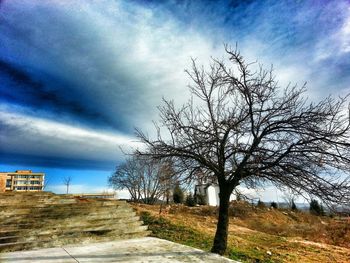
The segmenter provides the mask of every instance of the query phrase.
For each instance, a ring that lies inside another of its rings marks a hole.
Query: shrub
[[[310,205],[309,209],[310,213],[311,213],[315,215],[324,215],[324,211],[322,206],[319,204],[317,200],[313,199],[312,199],[310,203]]]
[[[236,192],[236,201],[243,201],[244,199],[244,194],[243,196],[240,192]]]
[[[257,202],[257,207],[260,208],[265,208],[266,206],[264,202],[262,202],[259,198],[258,204]]]
[[[193,197],[191,193],[186,197],[185,203],[186,205],[192,207],[196,205],[196,202],[194,197]]]
[[[204,195],[199,194],[198,193],[195,197],[197,204],[202,205],[207,205],[206,199]]]
[[[208,206],[203,206],[198,210],[198,214],[204,216],[217,216],[218,214],[218,207]]]
[[[332,245],[343,246],[349,248],[350,248],[350,224],[344,220],[345,221],[335,221],[335,220],[326,226],[326,228]]]
[[[271,202],[270,206],[275,209],[279,208],[278,207],[278,204],[277,203],[273,201],[274,202]]]
[[[244,218],[248,216],[252,211],[252,207],[251,206],[248,202],[244,201],[233,201],[230,206],[229,209],[229,215],[235,217]]]
[[[181,189],[179,184],[177,183],[175,186],[174,190],[173,191],[173,199],[174,203],[183,203],[184,198],[184,194],[182,189]]]

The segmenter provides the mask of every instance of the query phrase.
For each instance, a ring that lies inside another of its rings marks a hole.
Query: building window
[[[16,175],[15,178],[22,178],[26,179],[30,176],[24,175]]]
[[[14,184],[24,185],[22,184],[27,185],[29,182],[25,180],[18,180],[14,182],[16,183]]]

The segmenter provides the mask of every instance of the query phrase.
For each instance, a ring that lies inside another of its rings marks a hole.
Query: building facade
[[[18,170],[15,172],[0,172],[0,192],[11,191],[42,191],[44,187],[44,183],[45,175],[44,173],[34,173],[30,170]]]
[[[195,186],[195,196],[198,195],[200,195],[204,197],[204,201],[205,201],[207,205],[212,206],[219,206],[220,202],[219,195],[220,190],[218,184],[210,183],[203,184],[203,183]],[[230,201],[235,200],[236,198],[236,196],[233,192],[230,197]]]

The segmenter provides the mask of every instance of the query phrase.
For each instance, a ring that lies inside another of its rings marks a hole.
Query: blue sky
[[[120,148],[127,149],[138,145],[134,135],[134,127],[138,127],[153,135],[152,120],[157,120],[157,109],[162,97],[171,98],[181,104],[188,96],[187,85],[189,81],[184,71],[190,64],[191,56],[204,64],[212,57],[224,57],[223,43],[238,45],[243,55],[250,61],[257,60],[267,66],[273,65],[281,87],[291,82],[301,84],[307,82],[309,99],[315,100],[328,95],[342,95],[350,92],[350,1],[139,1],[78,1],[54,0],[50,1],[28,0],[2,0],[0,7],[0,170],[15,170],[23,168],[46,172],[51,179],[49,185],[53,191],[62,192],[62,177],[72,175],[73,191],[100,191],[107,188],[106,178],[112,173],[115,166],[125,158]]]

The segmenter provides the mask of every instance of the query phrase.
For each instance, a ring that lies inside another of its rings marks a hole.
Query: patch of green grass
[[[152,232],[152,236],[168,240],[182,244],[208,251],[210,250],[212,243],[213,237],[206,235],[186,226],[174,224],[168,220],[161,217],[157,218],[152,216],[147,212],[141,212],[140,216],[143,221],[148,227]]]
[[[149,228],[152,232],[152,236],[186,245],[204,250],[205,251],[210,251],[212,244],[213,240],[213,236],[203,233],[199,231],[183,225],[179,224],[175,224],[164,218],[160,217],[156,217],[147,212],[141,212],[140,215],[143,221]],[[277,262],[279,261],[272,261],[271,259],[267,258],[263,251],[259,251],[254,249],[246,250],[235,248],[229,246],[227,250],[226,256],[234,260],[238,260],[242,262],[259,262],[264,263]]]
[[[274,257],[272,257],[268,256],[265,251],[252,248],[250,249],[245,249],[229,247],[228,250],[228,257],[231,259],[249,263],[273,263],[282,262]]]

